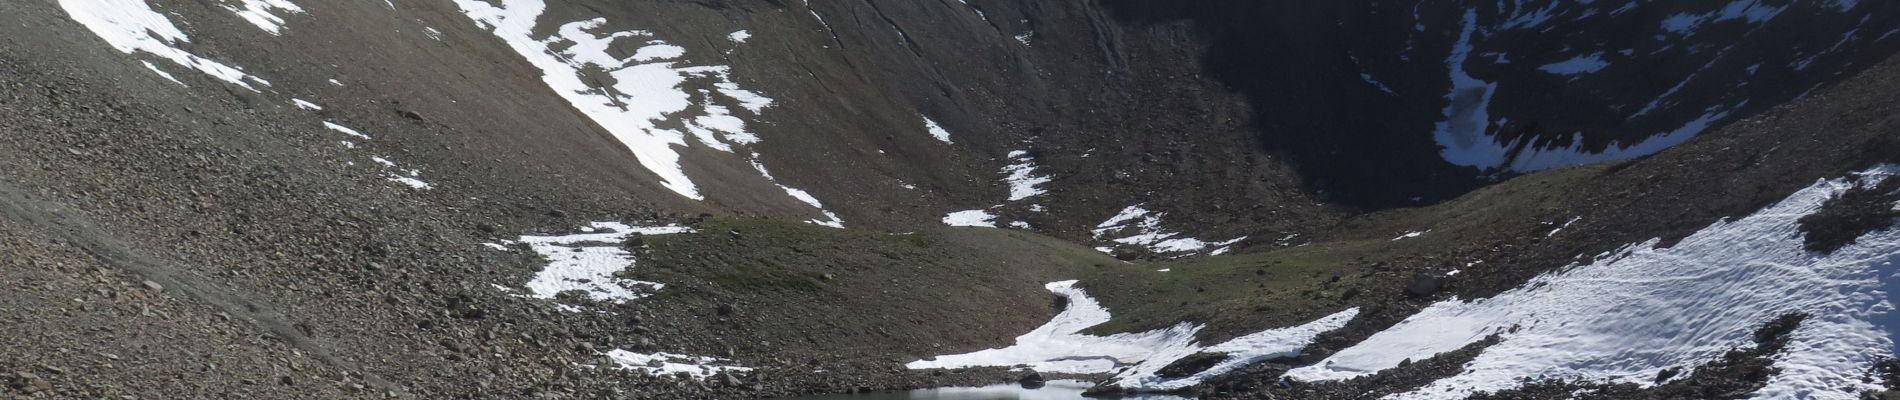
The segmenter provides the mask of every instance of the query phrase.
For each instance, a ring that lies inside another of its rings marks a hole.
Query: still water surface
[[[1003,384],[980,387],[954,387],[916,390],[905,392],[854,394],[820,395],[777,399],[778,400],[1077,400],[1088,399],[1081,394],[1094,384],[1086,382],[1069,380],[1055,380],[1038,389],[1026,389],[1016,384]],[[1145,394],[1121,397],[1128,400],[1189,400],[1190,398],[1172,395]]]

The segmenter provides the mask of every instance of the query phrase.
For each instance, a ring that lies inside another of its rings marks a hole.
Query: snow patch
[[[1488,134],[1491,123],[1488,107],[1497,88],[1495,83],[1483,81],[1471,76],[1465,68],[1465,63],[1471,56],[1473,49],[1473,36],[1477,28],[1477,10],[1467,10],[1463,20],[1463,29],[1447,60],[1451,73],[1451,90],[1446,97],[1447,104],[1443,112],[1445,120],[1437,123],[1433,139],[1442,147],[1441,156],[1452,164],[1482,168],[1494,168],[1503,163],[1507,155],[1507,148],[1501,146]]]
[[[1041,372],[1092,374],[1117,372],[1114,383],[1125,388],[1147,391],[1163,391],[1183,388],[1261,360],[1297,355],[1320,334],[1340,328],[1357,315],[1358,309],[1348,309],[1300,326],[1262,331],[1211,346],[1195,344],[1194,335],[1203,327],[1187,323],[1152,331],[1101,336],[1082,334],[1083,330],[1110,321],[1110,312],[1076,285],[1076,280],[1047,283],[1046,289],[1068,300],[1068,306],[1048,323],[1017,338],[1013,346],[916,361],[906,364],[909,369],[962,368],[991,366],[1024,367]],[[1156,375],[1161,369],[1178,360],[1202,352],[1228,354],[1227,358],[1210,369],[1186,377],[1164,378]]]
[[[301,99],[293,98],[292,101],[293,105],[301,109],[317,111],[324,110],[321,106],[312,102]]]
[[[179,85],[188,87],[190,87],[171,74],[165,71],[148,61],[141,61],[141,64],[149,70],[168,80],[173,82]]]
[[[1096,239],[1124,245],[1130,245],[1143,248],[1156,253],[1189,253],[1205,251],[1212,247],[1211,255],[1225,254],[1231,246],[1247,238],[1246,236],[1219,242],[1209,242],[1166,229],[1162,226],[1165,213],[1157,213],[1146,209],[1141,205],[1133,205],[1125,208],[1116,215],[1097,225],[1092,231]],[[1111,254],[1115,247],[1096,247],[1098,251]]]
[[[744,43],[753,36],[746,30],[739,30],[732,33],[728,35],[728,39],[736,43]]]
[[[322,123],[326,128],[343,133],[347,135],[366,140],[372,139],[370,136],[348,127],[328,121]]]
[[[214,78],[258,92],[247,80],[268,86],[268,82],[246,74],[240,69],[198,56],[173,46],[179,43],[189,42],[189,38],[166,16],[157,12],[143,0],[60,0],[59,4],[71,17],[115,49],[128,54],[143,52],[188,68],[195,69]],[[161,72],[161,76],[176,80]]]
[[[1286,377],[1306,381],[1349,379],[1392,368],[1405,359],[1420,360],[1467,345],[1496,333],[1501,338],[1453,376],[1390,399],[1448,399],[1516,387],[1528,379],[1561,378],[1650,386],[1659,372],[1671,368],[1690,369],[1718,358],[1729,349],[1752,345],[1752,332],[1762,324],[1787,313],[1805,313],[1809,317],[1792,333],[1785,351],[1774,359],[1779,371],[1754,398],[1854,399],[1871,385],[1860,380],[1882,354],[1892,355],[1894,341],[1878,321],[1890,320],[1893,308],[1884,289],[1896,280],[1894,262],[1900,261],[1900,230],[1874,232],[1829,255],[1805,251],[1797,220],[1818,210],[1825,201],[1853,186],[1851,179],[1822,180],[1744,219],[1714,223],[1668,248],[1657,248],[1655,239],[1534,279],[1532,283],[1489,299],[1443,301],[1317,364],[1292,370]],[[1886,165],[1861,172],[1857,178],[1867,182],[1889,179],[1900,167]]]
[[[996,227],[995,219],[998,217],[986,210],[977,209],[979,210],[968,210],[949,213],[941,221],[947,225],[952,226],[977,227]]]
[[[305,12],[302,8],[287,0],[241,0],[241,6],[235,6],[227,4],[222,7],[236,14],[246,21],[273,35],[281,35],[285,23],[284,19],[275,13],[279,11],[286,13],[298,13]]]
[[[621,349],[616,349],[602,354],[615,362],[621,369],[641,371],[650,375],[665,377],[677,376],[683,374],[695,379],[706,379],[722,373],[735,372],[750,372],[751,368],[734,365],[728,360],[704,356],[693,356],[661,352],[648,354],[633,352]]]
[[[553,300],[560,292],[579,291],[592,300],[604,302],[619,303],[644,297],[664,287],[661,283],[640,281],[616,277],[615,274],[633,267],[636,259],[623,248],[622,242],[631,234],[656,235],[686,233],[693,232],[689,227],[675,226],[636,227],[616,222],[595,222],[588,227],[595,231],[561,236],[523,236],[516,241],[501,244],[524,243],[550,262],[525,285],[529,292],[528,297]]]
[[[758,159],[758,154],[754,153],[749,160],[752,166],[763,176],[784,191],[790,196],[817,209],[826,219],[813,219],[805,222],[812,224],[843,229],[844,225],[842,220],[834,212],[827,210],[817,198],[804,190],[793,188],[780,183],[765,167]]]
[[[659,127],[659,122],[672,120],[704,130],[693,132],[696,142],[716,148],[748,144],[757,136],[741,135],[725,106],[736,105],[756,113],[772,103],[770,99],[740,88],[731,78],[729,66],[684,66],[684,49],[653,38],[650,32],[638,30],[603,32],[604,17],[562,24],[542,38],[535,33],[551,31],[537,25],[546,5],[542,0],[504,0],[499,7],[482,0],[454,0],[465,14],[501,39],[541,72],[544,83],[628,148],[642,166],[660,177],[662,185],[687,198],[703,200],[696,184],[685,174],[677,147],[688,147],[687,132]],[[611,55],[608,48],[619,40],[633,40],[643,44],[633,56],[623,59]],[[682,88],[686,85],[715,87],[724,99],[706,93]],[[716,131],[732,134],[723,138],[704,134]],[[697,108],[705,113],[691,116],[685,112]]]
[[[933,120],[927,117],[923,117],[926,129],[932,137],[947,144],[953,143],[949,132]]]
[[[1026,151],[1019,150],[1010,152],[1008,156],[1012,163],[1001,170],[1006,175],[1005,180],[1010,186],[1010,194],[1008,201],[1017,201],[1044,194],[1046,190],[1037,187],[1049,182],[1053,179],[1043,175],[1036,175],[1035,159]]]
[[[405,169],[400,167],[394,162],[380,156],[376,156],[371,159],[379,164],[383,165],[385,169],[384,175],[386,179],[393,181],[415,189],[424,190],[431,189],[432,185],[420,179],[420,171],[415,169]],[[352,145],[347,145],[347,147],[355,147]]]
[[[1567,60],[1544,65],[1538,69],[1548,73],[1560,75],[1576,75],[1593,73],[1603,70],[1611,64],[1604,60],[1602,53],[1579,56]]]

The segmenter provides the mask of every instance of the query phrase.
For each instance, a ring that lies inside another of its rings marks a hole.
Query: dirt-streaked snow
[[[1488,299],[1443,301],[1313,366],[1292,370],[1287,377],[1304,381],[1349,379],[1396,367],[1403,359],[1421,360],[1498,333],[1503,341],[1484,350],[1457,375],[1390,399],[1453,399],[1477,392],[1514,388],[1526,379],[1563,378],[1651,385],[1659,372],[1671,368],[1689,369],[1718,358],[1729,349],[1753,345],[1752,333],[1765,322],[1789,313],[1808,314],[1775,362],[1780,370],[1754,398],[1853,399],[1870,385],[1860,380],[1878,358],[1895,352],[1889,322],[1893,307],[1883,290],[1896,280],[1894,262],[1900,260],[1900,230],[1876,231],[1829,255],[1805,251],[1797,221],[1852,185],[1848,178],[1822,181],[1744,219],[1714,223],[1668,248],[1656,248],[1657,240],[1639,244],[1539,278],[1524,287]],[[1863,172],[1857,179],[1879,181],[1900,171],[1900,167],[1884,166]]]
[[[1188,323],[1182,323],[1170,328],[1144,332],[1097,336],[1080,333],[1086,329],[1111,320],[1110,312],[1076,285],[1077,281],[1062,281],[1044,285],[1048,290],[1068,300],[1068,306],[1048,323],[1019,337],[1013,346],[916,361],[906,364],[909,369],[962,368],[989,366],[1023,366],[1041,372],[1094,374],[1118,372],[1115,383],[1126,388],[1149,391],[1162,391],[1183,388],[1197,384],[1203,380],[1264,359],[1296,355],[1322,333],[1340,328],[1358,314],[1358,309],[1349,309],[1300,326],[1262,331],[1212,346],[1200,346],[1193,337],[1202,327]],[[1155,374],[1174,361],[1202,352],[1229,354],[1228,358],[1207,370],[1187,377],[1163,378]]]

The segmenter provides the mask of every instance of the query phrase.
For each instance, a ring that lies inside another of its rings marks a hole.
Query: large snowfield
[[[1752,216],[1714,224],[1665,249],[1652,240],[1537,279],[1523,287],[1486,300],[1441,302],[1315,365],[1290,371],[1288,378],[1304,381],[1339,380],[1368,375],[1398,366],[1404,360],[1422,360],[1496,334],[1503,340],[1483,351],[1457,375],[1391,399],[1456,399],[1474,393],[1518,387],[1525,379],[1562,379],[1650,385],[1663,369],[1690,369],[1715,359],[1731,349],[1752,345],[1751,333],[1766,322],[1793,312],[1807,315],[1774,365],[1780,369],[1754,399],[1857,399],[1861,391],[1875,388],[1862,380],[1874,363],[1894,353],[1887,286],[1896,281],[1893,264],[1900,255],[1900,230],[1874,232],[1829,255],[1805,250],[1797,220],[1818,210],[1827,199],[1852,187],[1851,178],[1875,183],[1900,171],[1900,167],[1884,166],[1864,171],[1855,177],[1821,181]]]

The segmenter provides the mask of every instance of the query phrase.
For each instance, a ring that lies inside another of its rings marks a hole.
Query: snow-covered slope
[[[1751,333],[1764,323],[1791,312],[1808,315],[1774,365],[1781,369],[1755,397],[1763,399],[1854,399],[1871,386],[1861,379],[1880,357],[1893,355],[1892,305],[1885,290],[1896,280],[1894,263],[1900,260],[1900,230],[1874,232],[1831,254],[1806,251],[1797,220],[1818,210],[1828,199],[1854,186],[1854,181],[1879,182],[1900,172],[1900,165],[1868,169],[1854,177],[1822,181],[1746,218],[1714,224],[1665,249],[1649,241],[1537,279],[1522,288],[1489,299],[1441,302],[1313,366],[1292,370],[1287,377],[1305,381],[1349,379],[1396,367],[1404,360],[1419,360],[1459,348],[1496,333],[1502,339],[1465,366],[1462,373],[1392,399],[1457,399],[1473,393],[1513,388],[1530,379],[1566,379],[1651,385],[1663,369],[1695,367],[1751,342]]]

